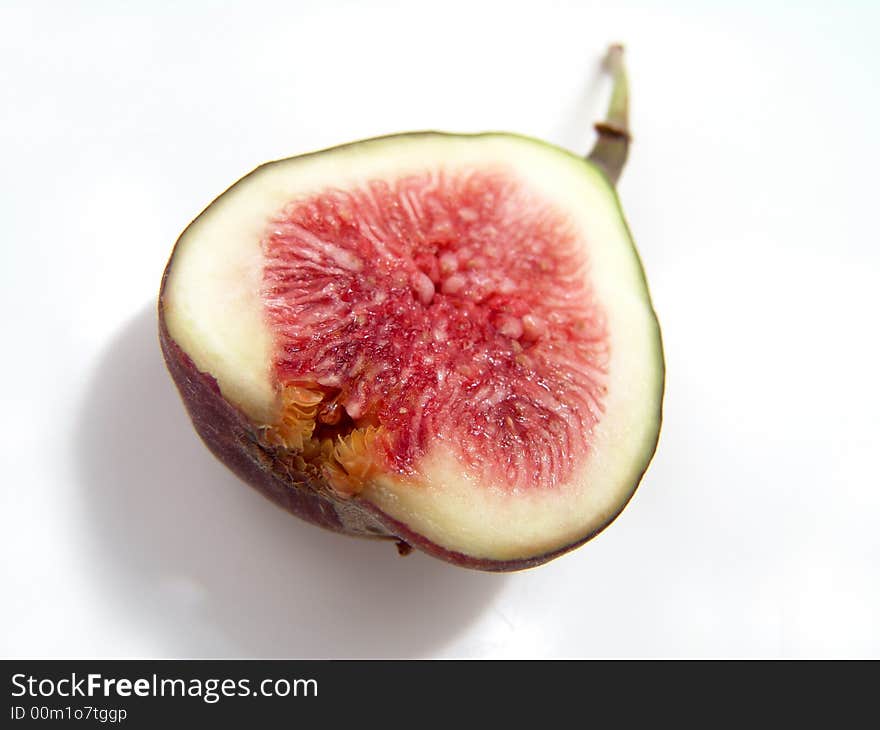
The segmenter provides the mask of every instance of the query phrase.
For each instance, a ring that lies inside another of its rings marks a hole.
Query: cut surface
[[[372,140],[263,166],[231,188],[191,225],[178,242],[162,301],[169,334],[201,370],[214,376],[224,397],[246,414],[267,441],[323,465],[330,488],[443,550],[498,561],[523,559],[560,550],[595,534],[623,508],[650,460],[658,435],[663,373],[659,333],[639,264],[613,192],[601,174],[585,161],[545,144],[509,135],[456,136],[429,133]]]

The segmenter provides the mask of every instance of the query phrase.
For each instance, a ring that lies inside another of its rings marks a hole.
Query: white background
[[[622,3],[285,3],[5,2],[0,7],[0,288],[3,341],[0,656],[576,657],[651,656],[880,656],[880,408],[878,326],[880,117],[877,3],[704,2]],[[664,333],[668,368],[666,416],[658,454],[634,500],[614,526],[584,548],[536,570],[505,576],[467,572],[417,554],[400,560],[391,546],[342,538],[299,523],[242,485],[209,455],[192,431],[161,360],[155,333],[154,301],[164,263],[180,230],[217,194],[260,162],[372,135],[425,128],[466,131],[507,128],[585,152],[608,91],[596,75],[603,48],[618,39],[628,46],[636,142],[619,190],[648,273]]]

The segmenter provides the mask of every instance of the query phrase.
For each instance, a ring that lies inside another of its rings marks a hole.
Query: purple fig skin
[[[610,524],[620,511],[598,530],[568,545],[549,553],[520,559],[501,561],[475,557],[443,548],[381,511],[374,505],[360,498],[338,498],[318,476],[300,471],[277,450],[260,443],[255,426],[241,411],[224,399],[214,377],[198,369],[192,360],[170,336],[164,317],[163,292],[173,260],[173,254],[163,277],[158,306],[159,339],[166,365],[197,433],[214,456],[241,479],[272,501],[298,517],[317,526],[346,535],[401,541],[432,556],[461,567],[490,572],[512,572],[538,566],[580,546]]]

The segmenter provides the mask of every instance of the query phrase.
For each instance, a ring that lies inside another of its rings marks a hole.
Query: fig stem
[[[587,159],[602,168],[612,184],[616,185],[627,159],[631,137],[629,126],[629,93],[627,76],[623,58],[624,48],[619,44],[610,45],[603,63],[605,71],[610,75],[612,82],[612,92],[605,120],[594,125],[598,138]]]

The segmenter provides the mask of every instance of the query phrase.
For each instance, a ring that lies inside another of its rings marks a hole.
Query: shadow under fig
[[[211,456],[195,434],[165,368],[158,345],[155,312],[151,306],[122,329],[99,363],[82,409],[76,445],[84,500],[83,523],[93,542],[92,566],[101,590],[155,642],[157,656],[366,657],[431,655],[484,611],[505,583],[505,576],[469,572],[416,553],[405,558],[398,557],[393,544],[339,536],[301,522],[244,485]]]

